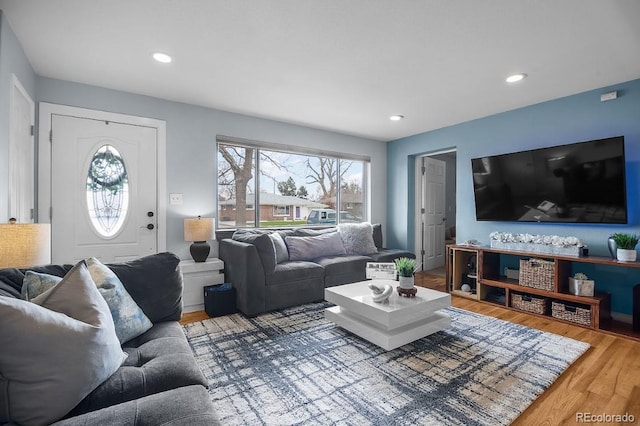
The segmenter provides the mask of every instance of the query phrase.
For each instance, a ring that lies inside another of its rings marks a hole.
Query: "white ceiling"
[[[640,78],[640,1],[634,0],[241,0],[0,0],[0,5],[38,75],[119,90],[386,141],[613,84]],[[511,72],[525,72],[530,76],[518,85],[507,85],[503,79]],[[166,52],[175,59],[167,66],[150,59],[154,51]],[[394,113],[407,117],[396,123],[387,118]]]

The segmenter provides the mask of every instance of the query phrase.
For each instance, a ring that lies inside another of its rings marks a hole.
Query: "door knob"
[[[153,230],[155,228],[153,224],[149,224],[145,227],[149,230]]]
[[[149,217],[153,217],[154,215],[155,214],[151,211],[149,211],[148,213],[147,211],[147,216]]]

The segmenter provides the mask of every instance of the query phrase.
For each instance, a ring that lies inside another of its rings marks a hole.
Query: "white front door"
[[[158,128],[58,114],[51,114],[51,195],[52,263],[73,263],[86,257],[95,257],[105,262],[123,261],[158,252],[157,152]]]
[[[444,266],[445,262],[444,246],[445,236],[445,180],[446,162],[427,157],[423,157],[423,163],[422,186],[422,210],[423,236],[423,270],[428,270]]]

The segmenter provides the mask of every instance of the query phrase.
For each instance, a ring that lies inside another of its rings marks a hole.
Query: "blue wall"
[[[388,189],[387,236],[389,245],[413,249],[414,245],[414,190],[413,165],[416,156],[449,148],[457,148],[457,242],[475,238],[485,245],[489,243],[489,235],[491,231],[522,232],[542,234],[573,235],[583,239],[593,255],[608,255],[606,240],[611,233],[620,231],[640,233],[639,197],[640,169],[640,79],[595,90],[416,135],[390,142],[387,147],[387,185]],[[629,225],[541,224],[502,222],[478,222],[475,218],[473,187],[470,163],[471,158],[603,138],[618,135],[625,135]],[[613,311],[630,313],[629,284],[622,284],[616,279],[617,284],[601,289],[613,292]],[[600,95],[613,90],[618,90],[618,99],[600,103]],[[640,276],[625,268],[623,273],[628,280],[640,284]],[[610,274],[610,270],[602,273]]]

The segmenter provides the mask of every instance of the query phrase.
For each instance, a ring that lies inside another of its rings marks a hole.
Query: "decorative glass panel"
[[[110,145],[104,145],[96,151],[89,166],[86,189],[87,189],[87,201],[89,216],[96,231],[104,237],[114,236],[121,228],[126,217],[129,201],[129,191],[128,176],[122,156],[116,148]]]

